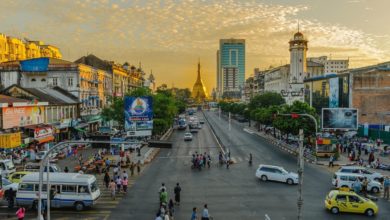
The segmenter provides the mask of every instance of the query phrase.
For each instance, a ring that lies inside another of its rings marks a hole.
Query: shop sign
[[[29,106],[27,107],[8,107],[2,108],[3,118],[3,129],[6,129],[16,127],[22,127],[30,125],[39,124],[44,122],[44,107],[42,106]]]
[[[21,133],[19,132],[15,133],[3,134],[0,135],[0,148],[14,148],[19,146],[22,144],[21,141]]]
[[[41,138],[52,135],[53,133],[53,129],[50,127],[39,127],[34,129],[34,137],[35,139],[40,138]]]

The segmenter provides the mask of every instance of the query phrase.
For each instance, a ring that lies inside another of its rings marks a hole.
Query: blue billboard
[[[49,62],[49,58],[38,58],[36,59],[32,59],[21,61],[20,62],[21,67],[21,71],[30,72],[43,72],[48,71]]]
[[[152,119],[153,119],[152,101],[152,97],[148,96],[136,97],[131,97],[127,96],[124,98],[125,118],[125,129],[128,130],[137,130],[152,129],[153,127]]]

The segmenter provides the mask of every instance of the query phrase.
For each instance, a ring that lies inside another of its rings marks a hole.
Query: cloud
[[[0,5],[0,15],[10,18],[2,21],[2,32],[16,34],[23,33],[31,38],[40,39],[59,46],[63,51],[66,58],[72,60],[84,55],[88,52],[98,54],[105,59],[137,63],[140,59],[156,72],[157,78],[173,80],[193,67],[195,72],[196,65],[189,67],[181,63],[175,63],[175,58],[165,60],[174,63],[162,63],[161,58],[149,54],[171,54],[182,58],[193,59],[199,56],[206,57],[204,69],[208,84],[209,92],[214,81],[215,69],[215,53],[218,48],[218,41],[222,38],[245,38],[248,59],[247,74],[256,66],[265,66],[287,60],[289,55],[288,42],[297,28],[297,21],[299,17],[301,29],[309,41],[309,56],[326,55],[332,53],[332,57],[359,57],[355,63],[351,58],[351,62],[355,65],[362,65],[374,60],[378,62],[389,58],[390,46],[384,48],[379,46],[378,42],[388,42],[389,36],[380,38],[337,24],[333,24],[300,18],[300,14],[304,11],[310,10],[309,6],[301,5],[291,6],[261,3],[255,0],[241,1],[230,0],[200,1],[192,1],[188,0],[178,1],[171,0],[163,1],[111,1],[107,0],[93,1],[69,1],[65,0],[28,2],[21,0],[1,0]],[[28,22],[19,23],[17,17],[20,13],[26,16]],[[192,86],[192,79],[182,83],[187,86]],[[348,3],[357,3],[362,1],[352,0]],[[152,66],[159,66],[158,70]]]

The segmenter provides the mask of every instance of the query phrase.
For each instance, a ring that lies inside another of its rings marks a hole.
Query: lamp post
[[[304,160],[304,149],[303,144],[304,136],[303,129],[299,129],[299,147],[298,168],[298,174],[299,178],[298,187],[298,195],[297,204],[298,208],[297,215],[297,219],[300,220],[302,219],[302,209],[303,203],[302,192],[303,180]],[[290,116],[293,118],[299,118],[300,116],[307,117],[308,117],[314,121],[316,134],[317,134],[317,122],[315,118],[312,115],[303,113],[303,114],[294,113],[286,114],[279,114],[278,112],[278,115],[286,116]],[[317,150],[317,142],[316,140],[315,146],[316,152]],[[316,161],[316,156],[315,159]]]

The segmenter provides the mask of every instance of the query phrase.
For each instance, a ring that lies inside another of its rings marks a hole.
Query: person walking
[[[168,210],[170,218],[173,219],[174,209],[174,203],[172,199],[170,199],[168,205]]]
[[[122,175],[123,180],[124,178],[128,179],[128,175],[124,169]]]
[[[355,193],[359,194],[362,188],[362,184],[360,183],[359,179],[355,179],[357,180],[352,184],[352,187]]]
[[[198,208],[194,207],[192,212],[191,219],[192,220],[197,220],[197,209]]]
[[[161,204],[165,204],[166,205],[168,201],[168,195],[165,189],[164,188],[161,190],[160,197],[160,202]]]
[[[139,175],[141,171],[141,162],[142,161],[138,160],[137,165],[137,174]]]
[[[108,189],[111,177],[110,179],[110,177],[108,172],[106,172],[104,176],[104,180],[103,178],[106,188]]]
[[[201,220],[209,220],[209,213],[208,208],[206,203],[204,206],[203,212],[202,210],[202,215]]]
[[[15,214],[16,214],[16,215],[18,219],[19,220],[23,220],[25,216],[25,208],[24,207],[20,207]]]
[[[66,166],[65,165],[64,172],[67,173],[69,172],[69,168]]]
[[[12,209],[14,207],[14,203],[16,192],[17,191],[13,191],[12,187],[8,189],[5,193],[5,197],[8,202],[8,208]]]
[[[384,180],[383,184],[384,186],[384,199],[389,200],[389,195],[390,183],[390,179],[388,175]]]
[[[367,192],[368,182],[367,177],[364,177],[364,179],[362,185],[362,190],[364,197],[367,197]]]
[[[333,161],[334,161],[334,157],[332,154],[329,159],[329,163],[328,167],[333,167],[334,166]]]
[[[134,174],[135,164],[132,162],[131,161],[130,168],[130,173],[132,177]]]
[[[122,180],[119,175],[116,177],[116,181],[114,182],[116,182],[117,192],[120,193],[122,184]]]
[[[111,179],[111,181],[109,185],[109,188],[111,192],[111,197],[114,201],[116,197],[116,185],[113,179]]]
[[[179,184],[180,183],[177,183],[175,188],[174,189],[175,198],[175,202],[179,207],[180,203],[180,198],[181,188]]]
[[[122,185],[124,193],[127,194],[128,182],[128,181],[127,177],[124,177],[122,181]]]

